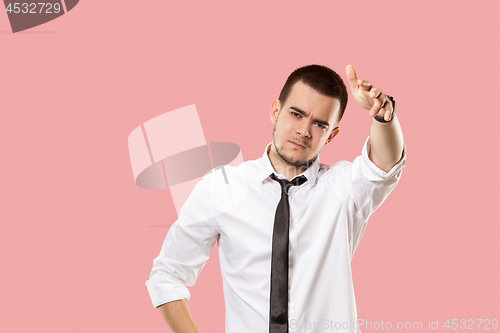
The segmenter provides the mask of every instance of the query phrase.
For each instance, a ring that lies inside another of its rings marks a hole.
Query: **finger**
[[[370,90],[369,95],[371,98],[380,100],[381,104],[381,108],[384,107],[385,104],[387,100],[387,98],[386,94],[382,92],[379,88],[375,87],[374,87]]]
[[[382,107],[379,111],[376,115],[377,115],[384,118],[384,120],[389,121],[391,117],[392,111],[387,109],[385,106],[383,109]]]
[[[390,111],[388,110],[385,115],[385,119],[386,121],[390,121],[391,117],[392,111]]]
[[[379,99],[375,99],[372,107],[369,112],[372,117],[376,115],[380,112],[380,110],[383,106],[383,102]]]
[[[352,92],[353,91],[357,91],[358,87],[357,81],[357,76],[353,66],[351,65],[347,65],[346,68],[346,74],[350,84]]]
[[[379,115],[380,117],[384,117],[385,120],[388,121],[390,120],[392,114],[393,108],[392,104],[389,99],[386,98],[382,105],[376,114],[375,114],[372,116]]]
[[[386,99],[386,104],[385,102],[384,110],[388,110],[385,113],[385,120],[388,121],[390,120],[393,112],[393,106],[392,102],[388,99]]]
[[[361,89],[365,91],[370,91],[373,87],[369,81],[364,79],[358,79],[357,82],[360,88]]]
[[[381,98],[381,100],[384,100],[382,91],[378,88],[373,86],[369,93],[369,96],[372,98]]]

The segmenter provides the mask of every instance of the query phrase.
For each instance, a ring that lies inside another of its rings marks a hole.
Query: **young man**
[[[317,64],[296,69],[288,78],[277,100],[272,102],[270,117],[274,125],[272,142],[268,144],[261,158],[243,163],[236,167],[228,166],[208,174],[197,184],[165,238],[160,254],[154,261],[150,278],[146,283],[153,303],[174,332],[199,332],[187,305],[190,295],[186,287],[194,285],[217,240],[226,309],[226,332],[359,332],[350,264],[352,257],[365,229],[369,217],[383,202],[399,181],[406,159],[406,152],[401,128],[393,107],[393,99],[366,80],[358,80],[353,67],[349,65],[346,69],[352,93],[357,103],[368,111],[373,120],[361,154],[352,162],[340,161],[329,167],[319,162],[319,151],[339,133],[338,125],[347,104],[347,91],[341,78],[329,68]]]

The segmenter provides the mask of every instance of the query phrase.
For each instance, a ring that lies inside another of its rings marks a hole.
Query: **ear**
[[[325,145],[329,143],[339,132],[339,127],[335,127],[332,131],[327,140],[325,143]]]
[[[270,114],[270,118],[272,123],[275,124],[278,114],[281,108],[281,104],[278,98],[272,102],[271,107]]]

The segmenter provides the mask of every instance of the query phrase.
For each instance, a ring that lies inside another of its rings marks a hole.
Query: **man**
[[[208,174],[196,186],[167,234],[159,256],[155,259],[150,277],[146,284],[154,305],[174,332],[199,332],[187,305],[190,295],[186,287],[194,285],[216,241],[218,245],[226,309],[226,332],[359,332],[350,264],[351,259],[365,229],[369,217],[383,202],[399,181],[406,159],[406,152],[401,128],[394,110],[393,99],[367,81],[358,79],[353,66],[347,65],[346,70],[354,100],[373,118],[369,134],[361,153],[353,162],[341,161],[329,166],[320,163],[318,154],[339,132],[338,124],[347,104],[347,91],[341,78],[329,68],[311,64],[295,70],[288,78],[277,100],[272,102],[270,117],[274,125],[272,142],[268,144],[262,158],[245,162],[236,167],[228,166]]]

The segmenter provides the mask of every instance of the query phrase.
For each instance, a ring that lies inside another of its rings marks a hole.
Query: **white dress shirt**
[[[197,184],[179,213],[178,219],[169,229],[158,257],[153,260],[153,268],[146,284],[154,307],[179,299],[189,300],[190,294],[186,286],[194,285],[217,240],[226,311],[225,326],[227,333],[252,333],[269,331],[270,276],[273,226],[276,209],[281,197],[281,185],[268,176],[273,173],[280,178],[286,178],[274,171],[268,156],[270,142],[261,158],[244,162],[236,167],[226,166],[211,171]],[[339,161],[331,166],[320,163],[319,156],[303,174],[308,179],[304,184],[289,188],[290,215],[289,250],[289,332],[359,332],[350,262],[366,227],[369,216],[380,206],[399,181],[406,159],[405,144],[401,160],[387,173],[376,166],[368,157],[369,141],[368,137],[359,156],[353,162]]]

